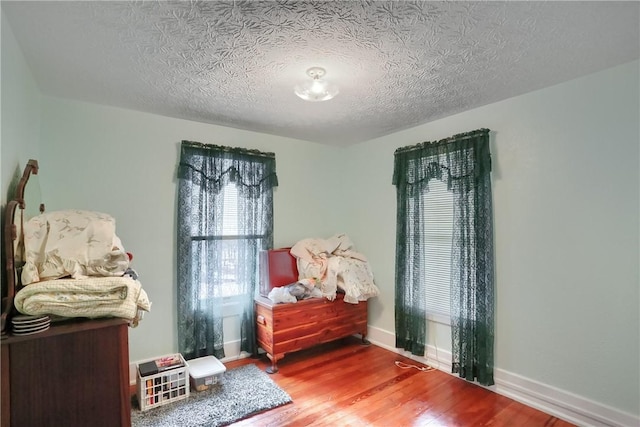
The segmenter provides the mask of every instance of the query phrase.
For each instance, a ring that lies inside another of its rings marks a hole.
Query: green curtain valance
[[[209,191],[217,193],[225,186],[231,182],[235,183],[239,190],[239,194],[245,197],[257,197],[266,190],[278,186],[278,181],[276,173],[276,165],[275,154],[251,149],[238,148],[206,144],[190,141],[181,141],[181,154],[178,169],[178,178],[192,182],[192,184],[204,187]]]
[[[470,132],[456,135],[439,141],[427,142],[399,148],[394,153],[395,158],[393,179],[392,183],[410,193],[419,192],[428,188],[429,179],[436,178],[446,183],[449,190],[457,191],[469,187],[461,183],[466,181],[473,180],[490,172],[491,168],[491,162],[489,144],[489,129],[480,129]]]

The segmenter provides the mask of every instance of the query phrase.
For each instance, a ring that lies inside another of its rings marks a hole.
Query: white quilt
[[[32,284],[21,289],[15,296],[14,303],[17,310],[21,313],[29,315],[42,315],[49,314],[66,317],[87,317],[91,318],[108,317],[120,317],[135,323],[140,319],[140,310],[149,312],[151,304],[139,281],[127,277],[97,277],[85,279],[62,279],[45,281]]]

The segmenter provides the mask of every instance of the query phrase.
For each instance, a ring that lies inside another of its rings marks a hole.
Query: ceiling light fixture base
[[[326,74],[326,70],[324,68],[320,67],[312,67],[307,70],[307,75],[311,77],[313,79],[321,79]]]
[[[336,96],[339,92],[337,86],[322,79],[326,73],[325,69],[321,67],[312,67],[307,70],[307,75],[312,79],[295,86],[294,91],[297,96],[306,101],[316,102],[329,100]]]

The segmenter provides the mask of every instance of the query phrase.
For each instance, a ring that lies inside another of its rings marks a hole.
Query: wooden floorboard
[[[278,363],[279,372],[269,376],[292,397],[293,403],[269,410],[232,424],[233,427],[332,426],[380,426],[384,427],[409,426],[482,426],[567,427],[571,424],[449,374],[436,370],[422,372],[415,369],[401,369],[393,363],[397,360],[413,365],[424,366],[390,351],[372,345],[364,346],[359,339],[349,338],[288,355]],[[251,363],[258,365],[263,370],[272,365],[265,355],[258,359],[243,359],[226,363],[227,369]]]

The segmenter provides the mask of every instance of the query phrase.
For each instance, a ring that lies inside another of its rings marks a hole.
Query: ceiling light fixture
[[[325,68],[317,67],[312,67],[307,70],[307,74],[312,80],[304,82],[295,86],[294,90],[295,94],[304,100],[316,102],[329,100],[336,96],[339,92],[338,88],[334,85],[322,79],[326,72]]]

